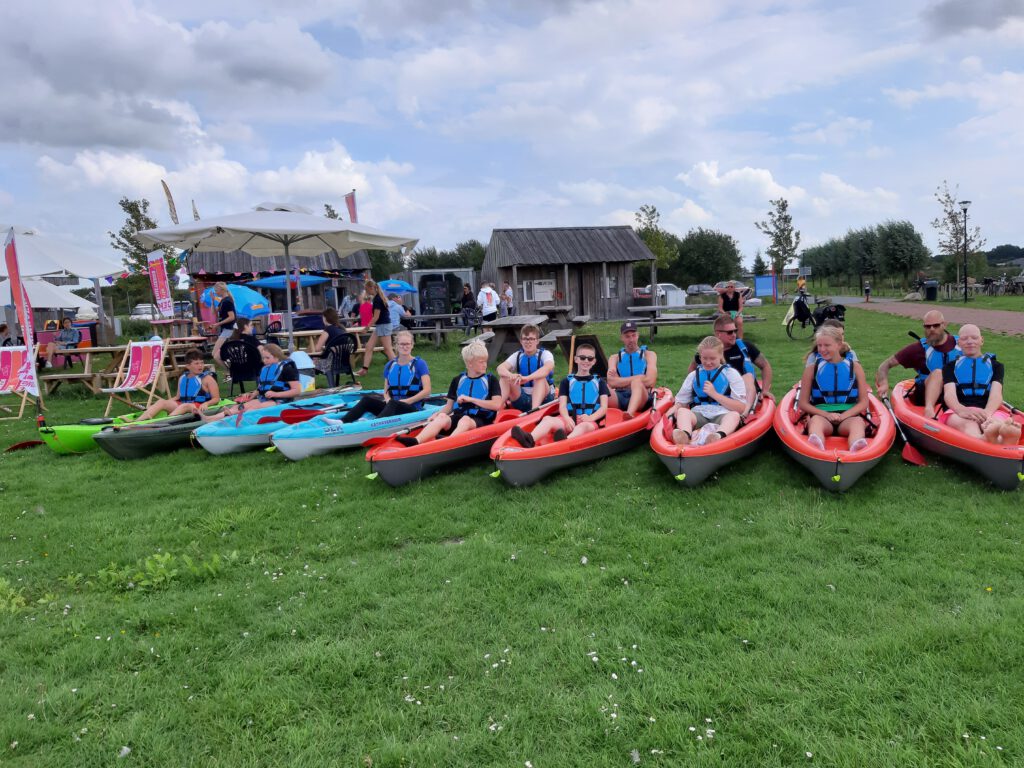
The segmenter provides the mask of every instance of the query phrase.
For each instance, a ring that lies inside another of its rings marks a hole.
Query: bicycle
[[[840,321],[845,321],[845,306],[840,304],[833,305],[828,299],[815,299],[815,309],[811,311],[807,303],[807,294],[801,291],[793,301],[791,310],[792,316],[786,324],[787,335],[792,339],[797,341],[810,339],[814,334],[817,328],[828,319],[836,319]]]

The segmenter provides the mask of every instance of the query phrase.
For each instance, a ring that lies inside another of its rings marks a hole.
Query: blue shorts
[[[515,400],[511,402],[511,408],[525,412],[532,409],[532,391],[528,392],[523,389],[519,397]],[[543,403],[551,402],[554,398],[554,387],[549,387],[548,394]]]
[[[617,389],[613,391],[616,396],[617,403],[620,410],[627,410],[630,400],[631,394],[631,390],[627,389]],[[652,396],[649,390],[647,402],[644,408],[650,407],[652,400]]]
[[[382,323],[374,326],[374,332],[377,334],[378,338],[392,337],[393,327],[390,323]]]

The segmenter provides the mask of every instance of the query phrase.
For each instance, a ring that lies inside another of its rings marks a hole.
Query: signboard
[[[151,285],[155,300],[161,315],[166,318],[174,318],[174,307],[169,285],[166,269],[166,265],[162,251],[158,250],[148,254],[148,268]]]
[[[16,248],[14,228],[10,228],[5,243],[5,257],[12,302],[15,306],[19,323],[26,345],[27,352],[22,366],[18,372],[19,388],[38,398],[39,390],[35,366],[34,341],[35,337],[33,323],[32,309],[26,292],[20,278],[20,271]]]
[[[548,302],[553,300],[556,289],[556,280],[535,280],[533,283],[533,300],[536,302]]]

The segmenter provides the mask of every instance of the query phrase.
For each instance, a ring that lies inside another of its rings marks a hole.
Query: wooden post
[[[568,263],[564,263],[564,293],[563,302],[568,304],[569,298],[569,268]]]
[[[513,301],[513,307],[518,309],[519,305],[518,278],[517,264],[512,264],[512,279]]]
[[[609,292],[607,266],[607,262],[602,260],[602,278],[601,295],[602,319],[608,319],[608,304]]]

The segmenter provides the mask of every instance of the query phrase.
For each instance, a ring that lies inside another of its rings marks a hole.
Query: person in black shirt
[[[373,329],[365,348],[362,367],[355,372],[355,376],[363,376],[367,374],[372,361],[374,349],[379,339],[387,360],[394,359],[395,355],[392,345],[392,326],[390,320],[390,311],[386,296],[377,283],[368,279],[363,286],[367,296],[372,297],[372,313],[370,325]]]
[[[992,443],[1016,445],[1021,438],[1021,429],[1001,407],[1002,401],[1004,366],[991,355],[982,353],[983,338],[978,327],[972,323],[961,326],[958,342],[963,352],[960,357],[945,364],[942,370],[944,398],[948,410],[939,415],[938,421],[970,436],[984,439]]]
[[[743,303],[743,298],[741,294],[737,292],[735,282],[730,281],[723,292],[719,295],[718,306],[720,313],[726,314],[735,321],[737,329],[738,338],[743,339],[743,321],[742,317]]]
[[[217,309],[218,321],[212,324],[212,329],[219,334],[212,352],[212,356],[215,363],[219,363],[226,371],[229,365],[220,358],[220,350],[223,345],[232,335],[235,328],[236,320],[235,304],[225,282],[217,282],[214,286],[214,293],[221,299]]]

